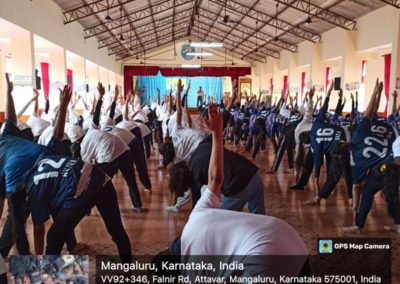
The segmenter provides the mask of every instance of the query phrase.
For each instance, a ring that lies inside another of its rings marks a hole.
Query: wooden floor
[[[384,225],[392,225],[392,220],[387,215],[383,199],[380,194],[376,195],[374,205],[368,217],[364,232],[360,234],[344,235],[339,231],[339,227],[352,225],[351,219],[352,209],[348,206],[343,180],[327,202],[323,202],[320,207],[305,207],[301,203],[314,195],[312,186],[303,191],[293,191],[287,188],[295,182],[293,176],[287,172],[287,163],[284,159],[277,174],[268,174],[274,155],[270,149],[265,152],[261,152],[255,161],[260,170],[265,185],[265,202],[267,214],[283,219],[292,225],[301,235],[312,254],[316,254],[317,244],[317,237],[333,237],[392,237],[392,270],[396,279],[394,283],[400,283],[400,234],[391,233],[384,230]],[[150,176],[153,186],[153,194],[146,194],[142,185],[138,181],[145,210],[139,213],[133,212],[126,184],[120,175],[116,176],[114,180],[117,190],[123,222],[131,240],[134,254],[153,254],[162,250],[177,236],[181,233],[191,209],[191,202],[185,205],[184,210],[180,213],[168,213],[164,208],[169,205],[170,197],[168,190],[168,172],[164,170],[157,170],[158,154],[154,150],[149,163]],[[79,241],[89,245],[82,253],[92,255],[116,254],[117,252],[96,210],[92,210],[92,215],[85,218],[76,229],[76,234]],[[27,230],[32,245],[32,236],[31,222],[29,219]],[[4,213],[0,226],[4,225]],[[241,149],[234,149],[238,152],[242,153]]]

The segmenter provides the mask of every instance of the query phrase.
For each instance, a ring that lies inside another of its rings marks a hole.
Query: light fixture
[[[122,33],[119,38],[120,41],[124,41],[125,39]]]
[[[216,43],[218,42],[212,43],[196,42],[190,44],[192,45],[190,46],[195,47],[206,47],[210,48],[215,47],[219,48],[223,47],[223,43]]]
[[[308,17],[305,23],[307,24],[311,24],[312,23],[312,19],[311,16],[308,16]]]
[[[182,64],[181,67],[184,68],[199,68],[202,66],[198,64]]]
[[[192,56],[213,56],[213,54],[208,52],[190,52],[185,55]]]

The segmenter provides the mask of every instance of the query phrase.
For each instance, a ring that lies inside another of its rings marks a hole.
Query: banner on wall
[[[358,82],[353,82],[351,83],[346,83],[345,85],[345,89],[348,91],[358,90],[360,87],[360,83]]]
[[[32,76],[28,75],[14,75],[13,78],[13,85],[16,86],[24,87],[28,86],[32,86]]]

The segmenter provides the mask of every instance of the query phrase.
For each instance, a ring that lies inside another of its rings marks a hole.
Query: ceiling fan
[[[314,20],[316,19],[312,18],[311,11],[311,7],[310,0],[308,2],[308,10],[307,12],[308,16],[304,23],[307,25],[314,24],[312,23],[321,22],[318,20]]]
[[[110,16],[109,9],[109,1],[107,0],[107,14],[104,19],[106,22],[112,22],[113,20],[114,19]]]
[[[125,40],[125,39],[123,35],[122,25],[123,21],[122,16],[122,7],[120,7],[120,11],[121,23],[120,22],[121,28],[121,33],[119,39],[121,42]]]
[[[227,14],[227,0],[225,0],[224,9],[224,13],[223,20],[219,22],[222,23],[226,24],[229,23],[240,23],[237,21],[230,20],[230,15]]]

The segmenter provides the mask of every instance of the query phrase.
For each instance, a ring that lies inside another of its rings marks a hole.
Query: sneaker
[[[351,226],[349,227],[345,227],[341,228],[341,231],[344,233],[358,233],[362,231],[362,229],[357,226]]]
[[[391,231],[394,232],[400,233],[400,224],[397,224],[389,226],[384,226],[385,230]]]
[[[166,211],[174,213],[178,213],[182,210],[176,206],[168,206],[166,209]]]
[[[143,210],[141,209],[143,208],[139,207],[132,206],[132,210],[135,212],[140,212]]]
[[[179,208],[180,208],[190,200],[191,192],[190,190],[187,190],[182,197],[178,197],[177,200],[177,202],[175,206]]]

